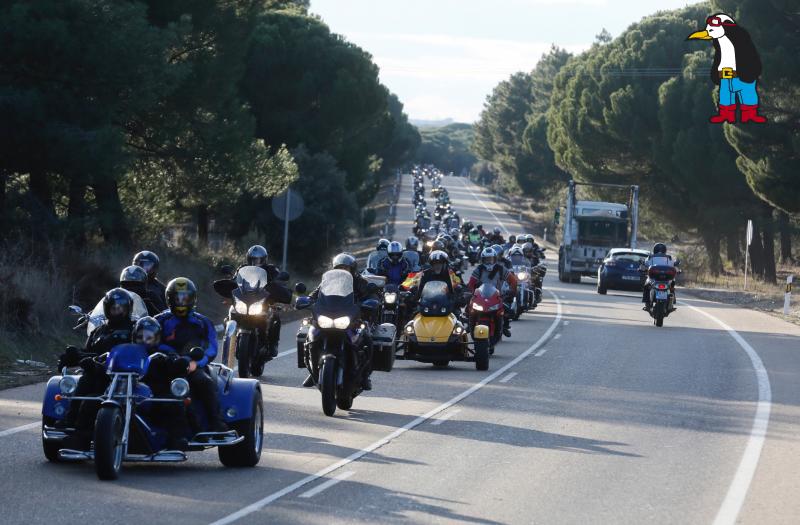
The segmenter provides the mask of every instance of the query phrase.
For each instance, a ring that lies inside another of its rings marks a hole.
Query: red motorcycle
[[[485,325],[489,327],[490,354],[494,352],[494,347],[502,338],[502,330],[504,319],[504,306],[502,297],[499,290],[493,285],[489,283],[484,283],[475,289],[467,309],[470,331],[474,331],[475,326],[480,325]]]

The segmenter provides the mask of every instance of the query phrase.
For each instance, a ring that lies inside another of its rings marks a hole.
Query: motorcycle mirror
[[[301,282],[297,282],[294,287],[295,292],[299,294],[304,294],[307,290],[307,288],[305,284]]]
[[[674,266],[679,267],[681,263],[681,260],[680,259],[676,259],[674,263]]]
[[[367,286],[367,293],[371,294],[377,292],[379,288],[378,285],[373,282],[369,282]]]
[[[221,265],[219,269],[220,273],[224,275],[227,275],[232,276],[235,272],[235,268],[231,265]]]
[[[379,301],[375,299],[367,299],[361,303],[361,309],[369,312],[373,312],[377,311],[380,305]],[[374,284],[373,282],[369,284]]]
[[[283,282],[288,282],[290,278],[290,277],[289,273],[285,271],[281,271],[277,276],[275,280]]]
[[[205,355],[205,352],[203,348],[199,347],[194,347],[190,350],[189,355],[189,357],[194,361],[198,361],[202,360]]]
[[[310,297],[306,296],[301,296],[296,299],[295,304],[295,308],[298,310],[306,309],[310,306],[312,302]]]
[[[77,315],[84,315],[84,313],[81,307],[76,305],[71,305],[67,307],[71,312]]]

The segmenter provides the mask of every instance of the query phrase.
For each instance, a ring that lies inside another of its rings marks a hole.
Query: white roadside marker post
[[[753,236],[753,225],[752,220],[748,220],[747,224],[746,237],[745,264],[744,287],[745,292],[747,288],[748,259],[749,253],[749,248],[751,244]]]
[[[783,311],[784,315],[789,315],[790,313],[791,294],[793,281],[793,275],[788,275],[786,282],[786,288],[784,296],[784,306]]]

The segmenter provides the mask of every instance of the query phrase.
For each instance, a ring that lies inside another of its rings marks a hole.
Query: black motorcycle
[[[278,317],[279,303],[291,304],[291,292],[279,283],[270,283],[266,270],[257,266],[244,266],[237,271],[234,278],[214,282],[215,291],[232,302],[225,325],[222,350],[222,362],[227,365],[235,355],[238,367],[238,374],[240,378],[259,377],[263,374],[265,364],[277,356],[277,336],[269,336],[280,329]],[[278,281],[288,281],[288,273],[282,272],[278,276]]]
[[[646,284],[648,291],[646,306],[648,312],[653,319],[655,326],[662,327],[664,320],[674,309],[675,298],[674,291],[674,282],[678,272],[677,266],[680,264],[677,260],[674,266],[667,264],[655,264],[639,270],[646,273],[648,278]]]
[[[315,302],[309,297],[299,297],[296,302],[297,310],[312,307],[313,317],[304,320],[298,335],[298,351],[302,344],[303,362],[321,393],[323,413],[331,417],[337,409],[348,410],[352,407],[353,399],[363,391],[363,384],[368,372],[369,359],[372,358],[372,369],[390,372],[394,359],[394,351],[386,351],[379,345],[373,350],[369,322],[361,319],[371,319],[376,315],[380,301],[370,298],[359,305],[355,302],[352,274],[343,270],[330,270],[323,275]]]

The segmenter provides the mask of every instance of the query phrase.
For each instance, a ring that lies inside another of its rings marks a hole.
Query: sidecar
[[[185,437],[189,441],[186,450],[167,450],[168,433],[153,413],[158,404],[174,404],[180,409],[200,402],[191,399],[188,382],[182,378],[174,379],[170,386],[171,395],[163,398],[155,397],[150,387],[141,380],[147,370],[148,358],[140,345],[124,344],[114,348],[105,360],[111,383],[102,396],[76,396],[75,392],[80,375],[64,373],[49,379],[42,404],[42,443],[45,456],[52,462],[94,460],[98,476],[102,479],[117,479],[123,461],[152,462],[178,462],[187,460],[187,452],[217,447],[220,460],[224,465],[232,467],[255,466],[260,460],[263,442],[263,410],[261,390],[257,380],[236,378],[231,369],[218,363],[209,364],[210,373],[216,382],[223,416],[230,430],[226,432],[209,432],[204,409],[196,410],[196,426],[202,430],[195,433],[187,427]],[[91,446],[84,451],[69,447],[76,431],[56,424],[66,416],[70,403],[78,401],[100,404],[93,431]]]

